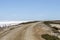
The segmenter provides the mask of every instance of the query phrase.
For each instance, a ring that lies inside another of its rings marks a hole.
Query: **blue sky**
[[[14,21],[19,20],[60,20],[60,0],[0,0],[0,21],[5,20],[16,20]]]

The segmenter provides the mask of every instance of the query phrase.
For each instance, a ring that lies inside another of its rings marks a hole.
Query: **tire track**
[[[0,40],[15,40],[15,38],[19,35],[21,35],[19,34],[33,24],[29,24],[23,27],[20,27],[14,30],[13,30],[8,34],[2,37]]]
[[[34,24],[27,28],[27,29],[24,36],[24,40],[36,40],[38,39],[34,37],[34,33],[33,28],[39,23],[36,23]]]

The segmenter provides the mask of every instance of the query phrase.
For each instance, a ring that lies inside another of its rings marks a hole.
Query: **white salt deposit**
[[[2,27],[6,25],[6,26],[13,25],[20,24],[18,23],[29,22],[27,21],[4,21],[2,22],[1,20],[0,25],[0,27]]]

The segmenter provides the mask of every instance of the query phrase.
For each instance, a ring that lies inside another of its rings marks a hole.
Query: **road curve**
[[[39,39],[34,36],[35,31],[34,33],[33,29],[34,31],[34,26],[35,28],[38,23],[39,25],[39,22],[35,23],[33,23],[25,25],[22,26],[12,30],[7,34],[0,38],[0,40],[37,40]]]

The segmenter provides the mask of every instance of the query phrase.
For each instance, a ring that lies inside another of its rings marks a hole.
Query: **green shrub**
[[[47,40],[60,40],[58,37],[46,34],[42,34],[44,35],[41,35],[41,37]]]

